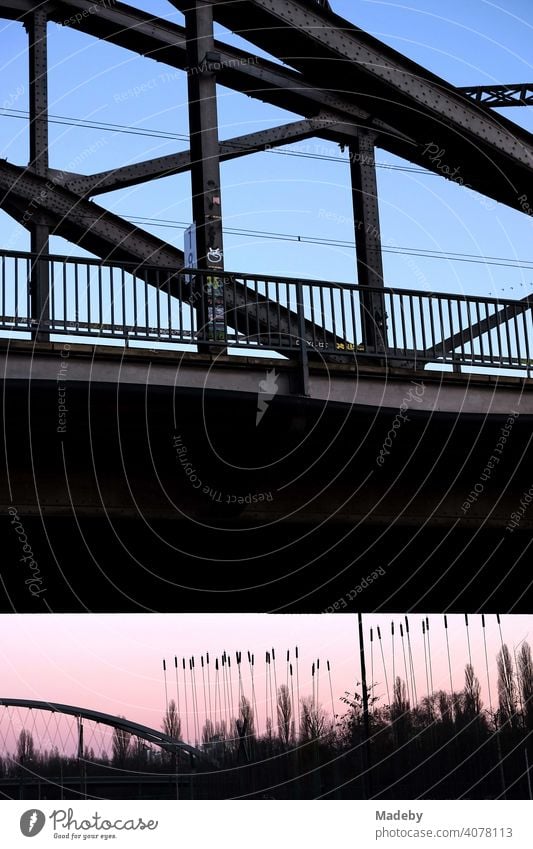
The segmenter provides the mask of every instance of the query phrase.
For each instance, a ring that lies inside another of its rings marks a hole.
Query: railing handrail
[[[182,267],[175,270],[171,267],[154,265],[144,261],[139,262],[96,259],[55,254],[41,254],[19,251],[7,251],[0,248],[0,257],[68,263],[117,268],[141,269],[186,276],[193,274],[202,275],[213,275],[240,280],[251,280],[259,282],[310,286],[343,290],[405,296],[410,297],[459,301],[464,302],[490,304],[504,307],[508,306],[533,307],[533,294],[522,299],[501,298],[488,296],[447,292],[437,292],[385,286],[381,287],[374,287],[358,283],[349,283],[309,278],[250,273],[224,270],[219,271]]]

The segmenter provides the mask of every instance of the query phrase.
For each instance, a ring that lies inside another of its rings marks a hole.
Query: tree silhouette
[[[181,739],[181,720],[178,714],[176,704],[173,698],[169,703],[165,714],[163,720],[162,728],[165,733],[173,739],[177,741]]]
[[[284,683],[278,688],[277,707],[278,733],[282,744],[287,747],[290,743],[293,737],[293,733],[294,729],[292,721],[292,704],[288,688]]]
[[[528,730],[533,730],[533,662],[531,653],[531,649],[528,643],[524,642],[522,645],[517,658],[519,691],[524,723]]]
[[[20,732],[17,741],[17,761],[21,764],[26,764],[35,760],[35,749],[34,740],[32,734],[23,728]]]
[[[505,643],[497,654],[499,711],[501,724],[508,723],[513,727],[517,724],[517,690],[515,682],[512,659],[508,648]]]

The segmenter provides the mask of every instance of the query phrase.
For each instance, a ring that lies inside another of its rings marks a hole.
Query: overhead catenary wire
[[[48,114],[49,123],[111,132],[117,134],[125,134],[145,136],[189,143],[189,135],[153,129],[79,119],[67,116]],[[452,261],[470,262],[516,268],[533,267],[533,260],[525,260],[513,258],[489,257],[458,252],[449,252],[382,245],[382,252],[398,253],[436,259],[448,259]],[[248,236],[256,238],[287,240],[320,245],[356,247],[353,241],[333,240],[310,236],[224,228],[224,232],[235,235]],[[347,157],[331,156],[294,150],[290,151],[271,148],[264,153],[335,162],[345,164],[349,161]],[[132,223],[153,223],[163,227],[170,227],[186,230],[190,223],[153,218],[124,215]],[[376,162],[376,167],[388,170],[415,173],[427,176],[439,176],[431,170],[380,162]],[[29,111],[12,108],[0,108],[0,113],[5,117],[23,119],[29,119]],[[228,145],[229,140],[222,143]]]
[[[533,270],[533,260],[487,256],[450,251],[441,251],[403,246],[388,246],[382,243],[381,252],[386,253],[413,256],[430,259],[435,259],[514,268],[526,270]],[[309,235],[292,234],[262,230],[252,230],[244,228],[223,227],[224,234],[265,240],[286,241],[307,244],[355,249],[355,242],[351,240],[334,239]],[[141,217],[125,213],[123,217],[131,223],[145,226],[153,224],[165,228],[185,230],[190,226],[190,222],[181,222],[150,217]]]
[[[162,139],[189,142],[190,135],[151,128],[136,127],[108,122],[103,122],[48,113],[48,123],[122,134],[146,136]],[[349,161],[348,157],[338,156],[294,150],[283,150],[279,148],[270,148],[264,151],[256,151],[266,153],[307,159],[328,161],[346,165]],[[437,176],[433,171],[412,166],[405,166],[388,163],[376,162],[376,167],[391,170],[417,173],[429,176]],[[30,117],[28,111],[11,107],[1,107],[0,112],[5,117],[26,120]],[[231,146],[231,140],[222,140],[221,143],[227,146]],[[235,148],[241,150],[243,145],[235,143]]]

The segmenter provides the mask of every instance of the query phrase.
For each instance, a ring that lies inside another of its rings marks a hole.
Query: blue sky
[[[50,114],[145,128],[178,135],[178,140],[52,124],[50,135],[50,165],[90,173],[187,148],[188,124],[185,75],[161,64],[55,24],[49,24]],[[384,253],[385,281],[390,286],[519,297],[533,291],[532,219],[433,175],[378,168],[383,245],[531,261],[528,268],[495,266]],[[440,2],[421,0],[411,3],[333,0],[334,10],[454,84],[531,81],[533,10],[529,0],[508,0],[504,6],[482,0]],[[348,166],[333,143],[318,139],[293,145],[286,150],[328,154],[334,162],[264,152],[222,165],[223,207],[226,227],[354,242]],[[226,269],[347,281],[356,281],[354,248],[226,234]],[[182,248],[184,225],[191,221],[190,178],[185,174],[98,197],[97,202],[123,216],[164,219],[180,225],[146,224],[146,229]],[[27,41],[21,24],[0,20],[0,107],[27,110]],[[220,135],[222,139],[296,119],[292,115],[219,86]],[[17,164],[27,163],[27,122],[0,111],[0,155]],[[0,211],[0,247],[29,250],[29,235]],[[135,5],[150,13],[183,23],[183,18],[167,0],[144,0]],[[525,108],[503,110],[508,117],[533,131],[533,110]],[[85,253],[57,237],[51,241],[53,252]],[[408,164],[378,149],[376,159],[382,164]],[[219,28],[220,37],[234,44],[246,43]],[[131,91],[147,83],[144,91],[135,96]]]

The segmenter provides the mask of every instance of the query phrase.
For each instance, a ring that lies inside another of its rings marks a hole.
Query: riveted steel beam
[[[215,50],[217,57],[216,70],[218,81],[229,88],[306,117],[315,117],[321,108],[337,112],[340,121],[372,124],[373,128],[400,140],[409,146],[415,144],[409,133],[401,133],[387,122],[374,117],[365,109],[339,94],[309,83],[298,73],[250,53],[215,40]],[[110,8],[97,6],[90,0],[58,0],[49,9],[49,19],[68,27],[74,28],[177,69],[186,70],[188,66],[185,31],[183,27],[147,14],[123,3],[115,2]],[[31,0],[7,0],[0,10],[1,16],[17,19],[32,8]],[[147,92],[156,85],[164,85],[171,81],[172,75],[167,72],[153,76],[145,82]],[[316,133],[328,137],[326,131]],[[138,94],[144,92],[141,84]],[[114,96],[120,100],[121,92]]]
[[[132,261],[176,269],[183,267],[183,252],[127,222],[94,203],[86,201],[50,179],[39,176],[27,169],[0,160],[0,206],[11,213],[17,209],[23,212],[18,221],[29,229],[32,225],[34,215],[41,213],[51,216],[55,222],[53,233],[74,242],[89,251],[103,258],[118,261]]]
[[[388,47],[342,18],[301,0],[242,0],[232,3],[214,0],[214,13],[216,20],[301,72],[306,80],[328,91],[338,93],[417,140],[417,149],[407,154],[406,158],[522,211],[521,195],[533,193],[533,135],[499,115],[482,109],[450,84]],[[378,145],[402,156],[406,155],[405,146],[385,137]],[[186,6],[188,0],[171,0],[179,8]]]
[[[240,22],[236,29],[257,44],[265,44],[273,54],[299,69],[309,70],[309,65],[322,66],[320,71],[325,81],[329,70],[334,69],[336,74],[345,74],[347,83],[363,73],[365,79],[379,83],[383,89],[415,104],[422,114],[428,113],[443,120],[458,131],[476,136],[533,169],[533,140],[522,149],[513,137],[509,137],[492,117],[476,110],[472,103],[448,83],[380,42],[339,16],[325,15],[321,7],[311,6],[303,0],[244,0],[231,4],[224,0],[213,0],[214,14],[218,21],[229,21],[234,29],[236,15]],[[190,0],[171,0],[179,8],[185,7]],[[284,52],[288,36],[292,39],[292,53]],[[306,52],[299,53],[302,46]],[[277,41],[272,38],[275,31]]]
[[[191,154],[189,150],[121,167],[91,175],[85,175],[49,169],[50,176],[58,179],[64,187],[83,196],[89,196],[137,185],[150,180],[185,172],[191,169]],[[222,141],[219,145],[219,161],[226,161],[316,136],[318,131],[326,128],[331,132],[339,132],[348,139],[357,138],[358,127],[342,124],[336,116],[321,113],[317,118],[303,120]]]
[[[223,271],[224,265],[222,214],[222,196],[220,170],[216,76],[209,66],[209,59],[215,56],[214,47],[212,4],[206,0],[194,0],[185,15],[187,52],[189,67],[187,75],[192,203],[196,257],[195,265],[202,270]],[[207,329],[210,338],[226,338],[224,299],[219,297],[216,274],[209,278],[214,283],[206,285],[204,278],[193,278],[198,298],[196,307],[198,326]]]
[[[47,14],[42,6],[32,12],[25,20],[28,33],[29,87],[29,111],[30,115],[29,128],[30,168],[41,177],[45,177],[48,169],[48,117]],[[50,335],[40,327],[41,321],[45,327],[49,317],[49,276],[48,263],[37,260],[32,264],[30,288],[31,314],[37,325],[34,335],[37,340],[46,341]],[[44,212],[37,208],[30,222],[31,251],[38,257],[49,253],[49,230]]]
[[[450,130],[448,116],[441,116],[428,108],[419,108],[407,99],[391,96],[390,90],[377,89],[361,66],[361,79],[353,80],[355,62],[342,67],[348,72],[338,75],[338,60],[331,63],[315,60],[313,64],[320,72],[315,76],[307,67],[306,76],[238,49],[216,42],[215,48],[220,57],[221,68],[217,72],[218,79],[225,86],[308,117],[316,114],[319,107],[339,111],[344,120],[365,123],[380,131],[378,146],[429,170],[481,192],[522,212],[521,195],[531,193],[531,169],[517,163],[512,152],[510,157],[496,146],[488,150],[482,134],[473,143],[465,141],[465,132]],[[49,8],[49,18],[178,68],[187,68],[184,29],[121,3],[113,3],[112,7],[97,6],[89,0],[57,0]],[[475,127],[477,105],[452,86],[336,15],[319,8],[300,7],[300,12],[320,15],[322,31],[341,36],[355,32],[363,44],[367,43],[383,57],[371,71],[381,68],[393,81],[400,77],[406,82],[433,81],[435,93],[442,88],[451,101],[451,115],[466,106],[475,109],[467,114]],[[485,108],[480,116],[493,122],[493,129],[515,142],[515,151],[531,148],[531,134],[499,115],[488,115]],[[31,10],[30,0],[8,0],[2,6],[1,15],[18,18],[24,9]],[[238,11],[235,30],[244,30],[244,7],[251,8],[249,2],[227,4],[225,12]],[[249,40],[256,40],[269,28],[252,25]],[[294,27],[290,32],[290,44],[294,46],[301,34]],[[282,26],[276,29],[277,41],[281,44]],[[289,62],[296,51],[292,48],[286,51]],[[328,63],[334,70],[327,78],[326,70]],[[252,10],[256,20],[259,13],[255,6]],[[401,60],[402,66],[394,69],[394,63]],[[327,137],[327,130],[316,134]]]
[[[362,130],[358,138],[350,147],[350,167],[352,184],[358,283],[372,287],[384,287],[377,183],[374,152],[375,136],[367,131]],[[373,292],[365,295],[362,299],[361,309],[362,313],[363,341],[364,347],[376,350],[384,350],[386,343],[386,320],[384,300],[379,293]]]

